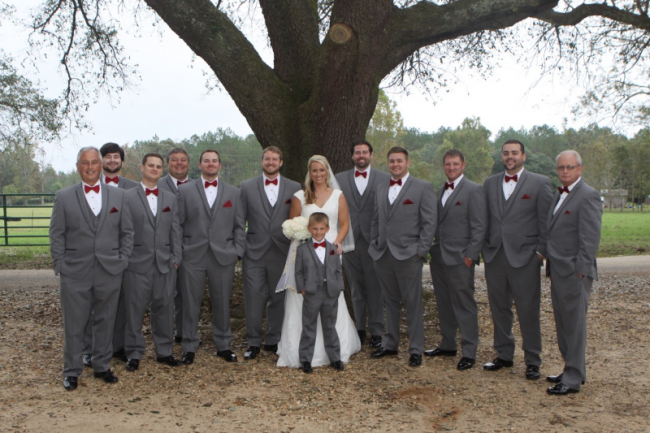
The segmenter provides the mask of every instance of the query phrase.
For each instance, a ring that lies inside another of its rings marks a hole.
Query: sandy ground
[[[546,396],[547,382],[524,379],[523,353],[517,349],[514,368],[493,372],[482,371],[481,365],[493,358],[491,322],[482,272],[477,272],[477,300],[479,304],[481,339],[476,367],[463,373],[454,369],[458,358],[426,359],[420,368],[409,368],[405,326],[398,358],[370,360],[368,347],[353,357],[343,373],[320,367],[310,376],[296,370],[275,367],[276,356],[263,352],[257,360],[228,364],[215,356],[206,310],[200,326],[203,342],[194,365],[171,368],[155,363],[149,330],[146,326],[148,350],[138,372],[127,372],[121,362],[113,361],[113,368],[120,380],[116,385],[105,384],[86,370],[76,391],[67,393],[61,385],[62,333],[57,280],[50,271],[0,271],[0,431],[141,432],[267,431],[272,432],[333,431],[519,431],[650,432],[650,323],[650,256],[599,259],[600,280],[594,284],[588,319],[589,338],[587,352],[588,380],[580,393],[564,397]],[[542,298],[543,376],[560,373],[563,365],[557,347],[548,282],[544,282]],[[425,323],[428,347],[433,348],[439,341],[432,285],[425,274]],[[234,349],[241,361],[246,347],[243,317],[233,313]],[[241,294],[233,295],[233,311],[240,311]],[[515,323],[517,345],[522,343]],[[180,356],[180,346],[174,350]]]

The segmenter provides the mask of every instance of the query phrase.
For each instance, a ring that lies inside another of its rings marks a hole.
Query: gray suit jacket
[[[157,200],[157,215],[153,217],[145,192],[142,187],[127,190],[125,194],[135,231],[133,253],[129,262],[128,270],[138,273],[144,273],[155,263],[161,273],[166,273],[173,268],[175,263],[180,266],[182,251],[179,241],[182,237],[180,225],[177,218],[175,195],[159,189]]]
[[[296,182],[281,176],[279,183],[278,197],[275,206],[271,207],[265,191],[264,178],[260,176],[242,182],[240,188],[239,202],[237,206],[237,212],[238,224],[244,226],[248,223],[248,230],[246,234],[245,249],[245,256],[253,260],[259,260],[273,243],[286,255],[289,249],[290,241],[282,232],[282,223],[288,219],[293,195],[300,189],[300,185]]]
[[[217,196],[211,210],[206,197],[204,186],[199,179],[180,186],[176,197],[177,203],[178,220],[182,228],[182,259],[194,264],[200,262],[210,248],[218,262],[223,266],[227,266],[236,262],[238,258],[243,256],[245,245],[245,228],[241,221],[236,218],[236,208],[238,204],[239,189],[220,180],[218,182]]]
[[[502,184],[505,172],[494,175],[485,180],[484,187],[488,213],[488,225],[485,244],[482,251],[484,262],[490,263],[502,245],[508,261],[515,269],[528,264],[537,251],[546,258],[547,234],[548,230],[547,221],[552,198],[550,178],[524,170],[510,198],[506,201],[504,197]]]
[[[440,244],[441,253],[444,263],[449,266],[458,265],[464,263],[464,258],[467,257],[478,263],[481,250],[484,244],[487,227],[487,215],[484,191],[481,186],[463,177],[455,188],[443,207],[441,201],[442,196],[445,192],[444,185],[438,190],[438,200],[437,225],[434,245]]]
[[[366,242],[370,243],[370,228],[375,207],[376,189],[379,184],[389,181],[390,177],[388,173],[371,168],[366,189],[362,197],[359,193],[355,181],[355,169],[349,170],[336,175],[337,180],[346,199],[348,205],[354,238],[355,243],[362,237]]]
[[[175,196],[178,192],[178,190],[175,183],[175,180],[171,178],[169,174],[160,178],[157,185],[159,189],[160,189],[173,193]],[[192,181],[192,179],[188,178],[188,183]]]
[[[551,208],[548,214],[548,240],[547,249],[548,259],[547,266],[552,266],[560,276],[568,276],[574,272],[597,279],[597,271],[596,256],[600,240],[601,233],[602,205],[599,193],[582,180],[580,180],[566,198],[555,214],[552,213],[561,195],[556,192]],[[551,271],[547,267],[547,274]]]
[[[389,182],[384,182],[377,186],[375,208],[371,228],[371,240],[369,248],[369,254],[375,261],[379,260],[387,248],[396,259],[405,260],[417,255],[426,258],[432,243],[436,228],[436,211],[437,205],[435,192],[431,184],[410,175],[409,176],[392,206],[388,199]]]
[[[340,257],[336,254],[336,250],[330,242],[326,241],[325,264],[321,263],[317,255],[313,246],[313,240],[311,239],[297,248],[295,268],[296,285],[298,292],[314,293],[326,283],[329,296],[336,297],[344,288],[341,262]]]
[[[96,230],[94,228],[94,216],[88,207],[82,183],[56,191],[49,232],[51,255],[55,274],[62,274],[79,279],[84,278],[92,268],[95,258],[110,274],[117,275],[126,270],[133,248],[134,231],[129,208],[125,203],[125,194],[123,190],[101,185],[102,206]]]

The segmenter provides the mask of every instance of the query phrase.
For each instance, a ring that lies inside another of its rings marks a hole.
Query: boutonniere
[[[567,210],[566,209],[565,214],[569,215],[567,214],[570,214],[570,212],[571,211]]]
[[[285,202],[285,204],[291,204],[291,199],[287,199]]]
[[[118,211],[114,206],[110,211],[109,213],[118,213]]]
[[[403,203],[405,205],[409,205],[414,204],[410,199],[406,199]]]
[[[461,205],[461,203],[460,201],[456,202],[455,206],[456,205],[457,206]]]
[[[526,194],[521,198],[524,199],[531,199],[531,197],[527,194]]]
[[[330,255],[335,255],[335,251],[333,250],[331,250],[330,253]]]
[[[169,212],[172,210],[168,207],[170,206],[168,206],[164,208],[162,212]]]
[[[223,206],[224,208],[228,208],[232,207],[232,204],[230,200],[228,200]]]

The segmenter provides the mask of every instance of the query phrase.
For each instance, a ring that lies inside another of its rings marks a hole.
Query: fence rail
[[[34,215],[33,209],[44,208],[51,209],[53,206],[53,198],[55,194],[49,193],[47,194],[0,194],[2,213],[0,216],[2,240],[0,247],[5,246],[49,246],[49,238],[48,234],[34,234],[33,230],[49,229],[49,222],[51,215],[46,216]],[[9,241],[12,239],[31,239],[29,238],[41,239],[45,239],[45,243],[15,243]],[[17,212],[13,212],[9,215],[10,209],[32,209],[32,214]],[[34,220],[48,220],[48,225],[35,225]],[[21,224],[27,220],[31,220],[31,225],[25,225]],[[45,202],[50,200],[50,204]]]

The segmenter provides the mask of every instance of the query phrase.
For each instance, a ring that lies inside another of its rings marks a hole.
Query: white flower
[[[308,229],[308,222],[307,218],[300,216],[287,220],[282,224],[283,234],[288,238],[292,240],[301,240],[308,239],[311,235]]]

